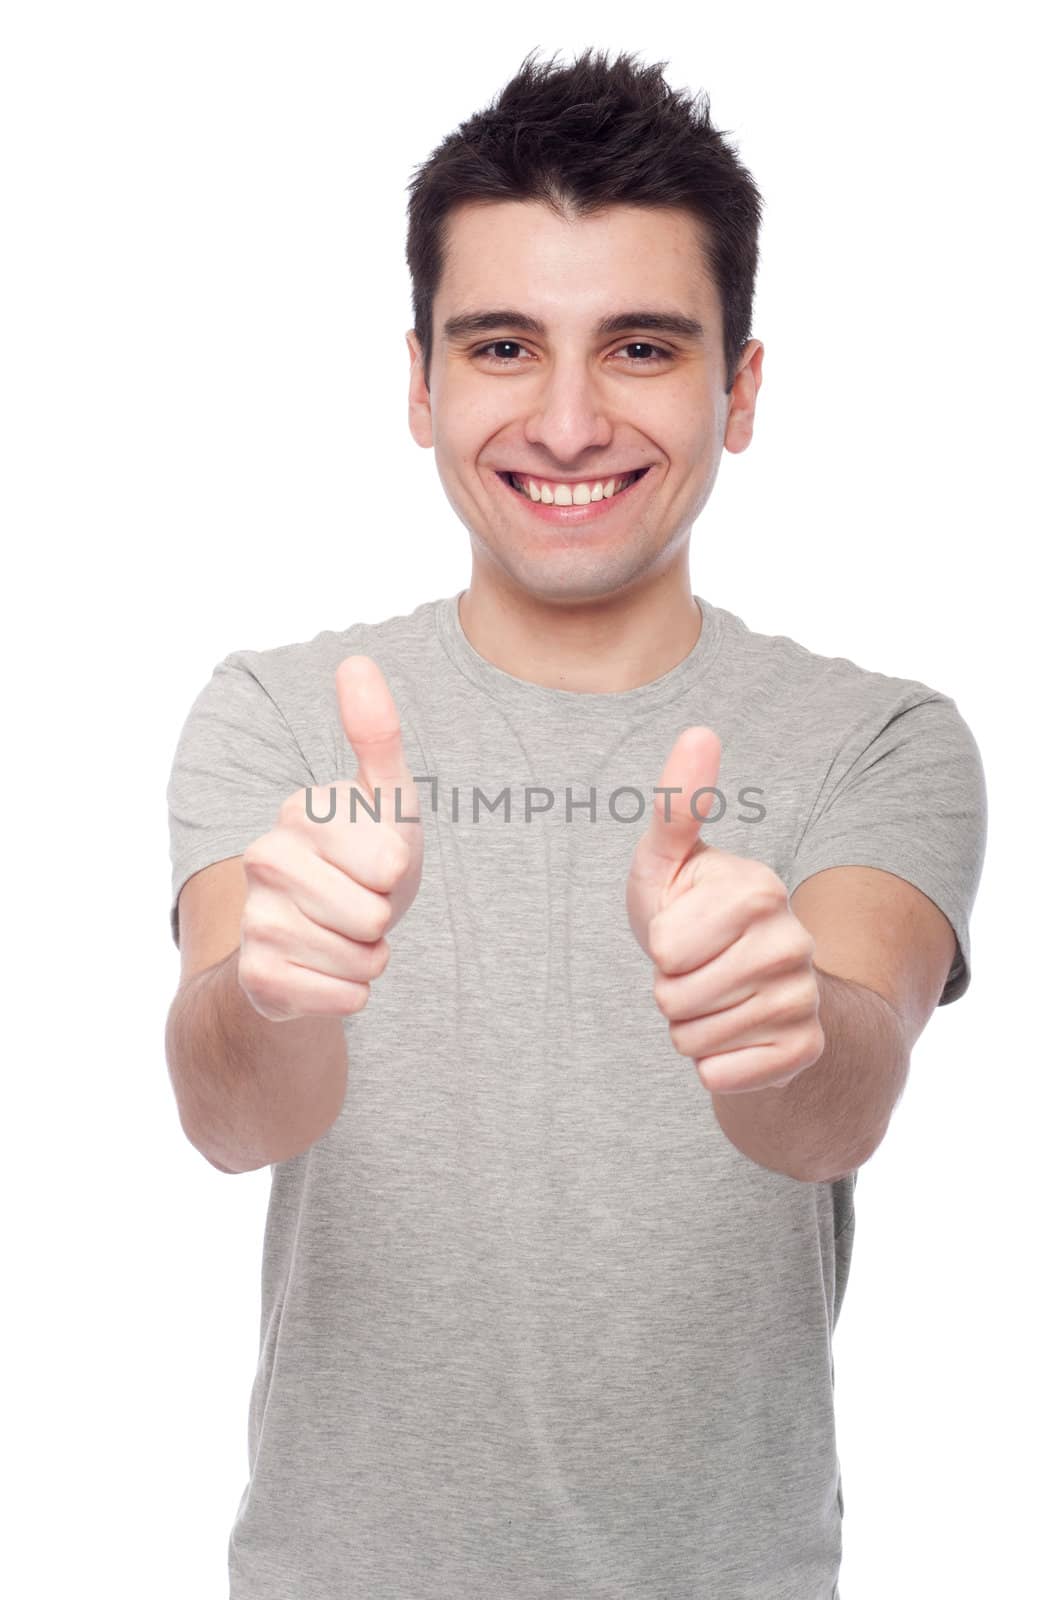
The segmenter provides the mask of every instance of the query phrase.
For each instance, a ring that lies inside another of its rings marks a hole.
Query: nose
[[[525,439],[531,444],[539,445],[557,465],[568,470],[586,452],[608,446],[612,440],[613,428],[602,387],[581,356],[557,359],[531,393],[530,408],[524,424]]]

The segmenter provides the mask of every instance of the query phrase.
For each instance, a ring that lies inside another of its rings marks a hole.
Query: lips
[[[611,478],[618,482],[625,478],[628,480],[622,489],[616,490],[611,498],[615,499],[638,481],[651,469],[647,466],[624,473],[603,473],[593,478],[582,480],[551,479],[535,472],[520,473],[520,476],[551,485],[565,483],[573,489],[580,483],[590,484],[596,482],[607,483]],[[517,481],[518,474],[511,471],[502,471],[498,473],[515,491],[530,499],[527,489]]]

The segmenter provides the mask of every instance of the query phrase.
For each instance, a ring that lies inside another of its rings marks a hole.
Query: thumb
[[[638,877],[663,886],[667,885],[698,842],[701,824],[715,803],[715,797],[697,791],[715,787],[718,779],[722,744],[713,730],[702,725],[685,729],[674,743],[656,787],[660,790],[679,790],[672,793],[656,793],[650,823],[637,848],[635,872]]]
[[[412,787],[412,780],[403,750],[400,717],[383,674],[369,656],[346,657],[336,669],[336,691],[341,720],[347,739],[358,759],[360,777],[368,786],[370,799],[375,788],[379,787],[383,796],[392,793],[396,786]]]

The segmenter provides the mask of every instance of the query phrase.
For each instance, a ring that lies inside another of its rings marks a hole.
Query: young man
[[[834,1429],[832,1337],[852,1258],[856,1172],[883,1139],[916,1041],[936,1006],[960,997],[970,982],[969,921],[985,851],[986,799],[978,747],[951,698],[760,633],[690,591],[688,544],[723,455],[749,445],[764,347],[749,335],[760,207],[754,183],[696,103],[668,91],[658,70],[588,52],[569,68],[525,64],[497,102],[436,149],[411,186],[409,256],[414,285],[409,422],[473,542],[469,587],[405,615],[223,660],[194,703],[180,738],[168,792],[181,983],[167,1026],[167,1055],[185,1133],[224,1172],[273,1166],[263,1265],[261,1356],[250,1405],[250,1472],[228,1548],[233,1600],[386,1597],[827,1599],[838,1594],[843,1500]]]

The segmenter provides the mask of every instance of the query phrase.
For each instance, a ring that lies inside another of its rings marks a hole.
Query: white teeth
[[[635,480],[637,474],[631,473],[620,478],[612,477],[606,480],[598,480],[592,484],[585,482],[574,485],[562,483],[552,484],[531,479],[522,479],[516,474],[511,475],[515,486],[535,502],[562,505],[583,505],[606,498],[610,498]]]

